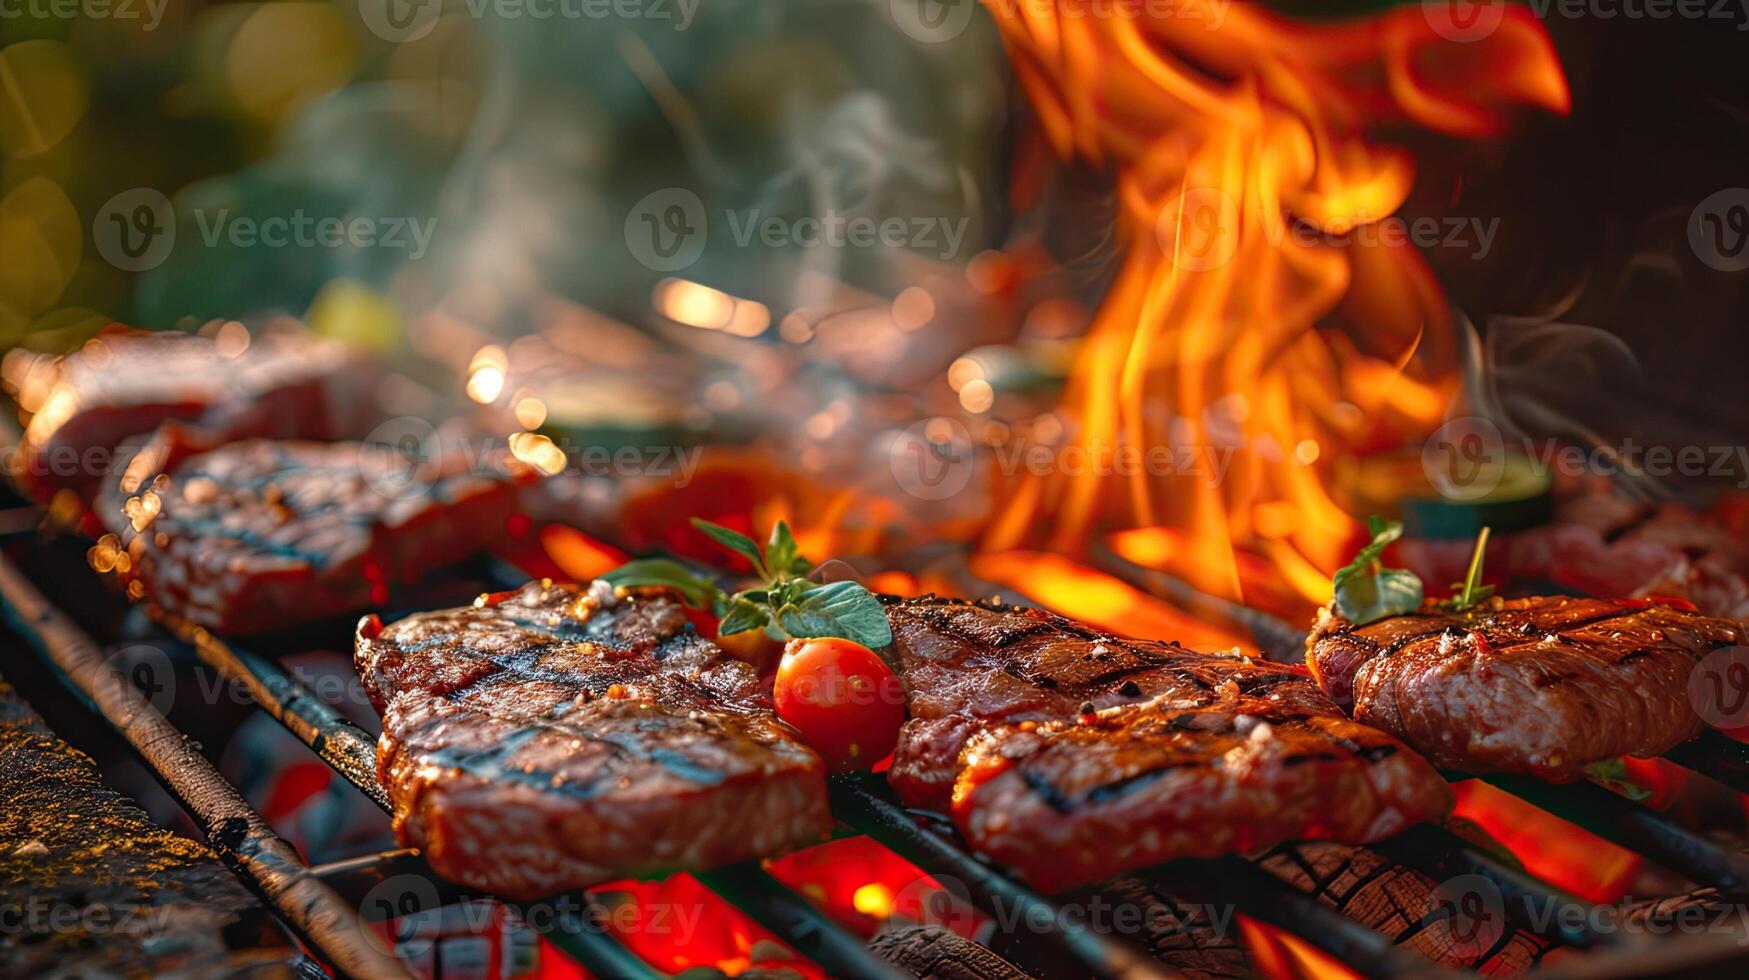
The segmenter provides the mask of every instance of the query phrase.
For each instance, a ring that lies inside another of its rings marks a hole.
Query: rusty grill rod
[[[292,845],[276,834],[202,754],[123,676],[105,661],[96,642],[65,614],[53,606],[7,557],[0,556],[0,598],[15,629],[56,666],[67,682],[129,742],[202,829],[213,849],[312,947],[346,976],[411,977],[403,965],[363,925],[355,912],[303,864]]]
[[[270,661],[252,652],[228,645],[203,628],[153,605],[147,607],[150,616],[168,631],[191,646],[199,658],[223,677],[245,684],[253,701],[380,807],[390,808],[386,792],[376,777],[376,741]]]

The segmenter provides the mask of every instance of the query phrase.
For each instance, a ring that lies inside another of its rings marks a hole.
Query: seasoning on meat
[[[1702,725],[1686,689],[1697,662],[1714,649],[1745,643],[1745,629],[1732,621],[1705,616],[1667,602],[1556,597],[1492,598],[1473,610],[1454,614],[1429,603],[1418,614],[1390,617],[1358,628],[1326,609],[1308,638],[1307,663],[1325,691],[1359,721],[1395,734],[1440,766],[1463,771],[1524,773],[1555,781],[1578,780],[1587,765],[1625,755],[1655,756],[1698,734]]]
[[[753,670],[695,633],[676,595],[661,589],[620,590],[611,606],[589,591],[537,581],[511,593],[482,597],[473,607],[418,614],[385,627],[370,616],[358,629],[356,666],[383,719],[378,771],[394,802],[396,831],[403,844],[419,847],[439,874],[464,884],[509,897],[535,897],[629,875],[708,867],[770,855],[819,840],[830,828],[823,761],[775,716]]]
[[[93,564],[122,578],[133,597],[146,599],[209,629],[234,634],[261,632],[359,610],[386,599],[386,589],[481,551],[501,536],[517,505],[517,482],[508,472],[472,466],[464,455],[438,455],[421,462],[382,446],[252,439],[212,448],[171,422],[138,453],[97,508],[109,531],[90,552]]]
[[[950,810],[968,842],[1044,889],[1058,890],[1178,857],[1219,855],[1292,839],[1374,841],[1445,813],[1453,801],[1448,786],[1427,763],[1389,736],[1346,719],[1305,673],[1291,667],[1187,650],[1174,644],[1118,638],[1038,610],[929,599],[892,602],[887,608],[913,716],[903,731],[889,779],[909,804]]]

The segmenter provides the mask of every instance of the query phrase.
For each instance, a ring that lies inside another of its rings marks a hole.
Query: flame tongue
[[[1264,556],[1275,584],[1320,602],[1355,524],[1326,490],[1327,461],[1340,454],[1425,437],[1455,388],[1454,339],[1443,297],[1415,248],[1400,238],[1357,234],[1394,214],[1410,188],[1414,164],[1405,154],[1367,143],[1366,128],[1404,120],[1457,136],[1498,132],[1502,106],[1524,103],[1565,110],[1567,89],[1547,37],[1532,16],[1513,9],[1473,44],[1448,40],[1455,29],[1421,6],[1363,20],[1315,26],[1292,23],[1248,4],[1180,3],[1173,17],[1145,16],[1087,0],[1016,3],[988,0],[1046,137],[1058,152],[1115,168],[1126,259],[1089,333],[1066,398],[1078,445],[1089,453],[1171,446],[1174,452],[1115,480],[1092,471],[1052,474],[1018,493],[985,542],[994,549],[1021,545],[1039,507],[1055,510],[1053,549],[1074,552],[1092,528],[1126,512],[1128,527],[1165,526],[1180,540],[1169,567],[1206,591],[1242,598],[1246,584],[1234,546]],[[1340,325],[1344,331],[1325,337],[1316,325]]]

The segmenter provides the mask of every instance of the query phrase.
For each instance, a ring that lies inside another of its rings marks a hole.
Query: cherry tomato
[[[906,716],[905,699],[901,682],[880,657],[863,645],[841,638],[793,639],[787,645],[775,679],[774,698],[777,715],[798,730],[835,772],[866,770],[890,754]]]

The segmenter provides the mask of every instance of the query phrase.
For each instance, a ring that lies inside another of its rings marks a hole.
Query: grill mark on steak
[[[130,461],[102,496],[98,511],[109,530],[96,549],[134,594],[206,628],[229,634],[250,634],[299,625],[368,607],[390,585],[408,582],[485,549],[516,509],[518,488],[511,472],[483,473],[461,457],[443,457],[409,474],[410,461],[399,452],[360,443],[326,443],[253,439],[216,446],[209,437],[172,425],[160,430]]]
[[[1307,663],[1327,693],[1352,709],[1355,719],[1391,731],[1443,768],[1474,772],[1516,772],[1562,782],[1580,778],[1586,765],[1624,755],[1655,756],[1694,736],[1702,727],[1687,694],[1688,676],[1706,652],[1746,642],[1742,625],[1657,602],[1600,600],[1556,596],[1506,600],[1495,597],[1475,610],[1452,614],[1430,604],[1412,617],[1392,617],[1357,628],[1326,610],[1308,638]]]
[[[484,597],[472,607],[414,615],[387,627],[367,619],[358,632],[357,669],[384,720],[378,771],[394,805],[396,834],[406,846],[420,847],[438,873],[472,887],[510,897],[535,897],[625,876],[710,867],[770,855],[817,840],[829,829],[823,762],[776,718],[753,670],[696,635],[675,596],[664,590],[622,591],[608,609],[574,588],[540,582],[507,595]]]
[[[1184,856],[1212,856],[1297,837],[1371,841],[1448,810],[1451,790],[1432,768],[1388,737],[1347,720],[1302,670],[1242,658],[1198,653],[1173,644],[1117,638],[1041,611],[931,598],[886,602],[898,665],[912,704],[888,778],[910,806],[950,808],[955,821],[972,846],[1048,890],[1088,883],[1119,871]]]

